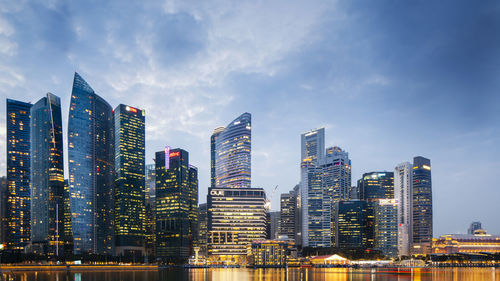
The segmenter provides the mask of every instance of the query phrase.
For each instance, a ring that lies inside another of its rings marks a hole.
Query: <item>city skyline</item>
[[[22,27],[18,22],[25,18],[44,26],[44,20],[35,16],[16,7],[8,6],[1,15],[1,38],[13,43],[0,51],[0,72],[5,78],[0,81],[0,97],[34,102],[50,91],[61,98],[65,164],[67,161],[67,120],[72,77],[76,69],[113,108],[122,102],[146,110],[146,164],[153,164],[153,153],[166,145],[185,148],[190,154],[190,160],[199,170],[200,203],[204,203],[210,182],[210,137],[214,128],[225,125],[243,112],[252,112],[252,187],[263,187],[269,195],[274,185],[280,185],[277,194],[290,191],[300,181],[300,134],[314,128],[326,127],[326,144],[344,148],[352,161],[352,185],[365,173],[376,171],[393,171],[396,165],[418,154],[433,160],[434,234],[465,233],[470,222],[479,220],[490,233],[500,233],[500,228],[494,215],[500,212],[495,200],[500,196],[494,176],[500,157],[496,144],[500,138],[498,130],[498,95],[494,95],[496,67],[491,52],[499,46],[497,37],[489,35],[485,19],[456,36],[453,25],[470,14],[469,23],[490,9],[485,3],[470,7],[459,6],[447,15],[448,22],[434,32],[428,24],[416,27],[424,18],[410,17],[399,26],[386,26],[404,17],[392,15],[385,20],[383,11],[352,10],[351,3],[326,8],[292,5],[290,14],[281,19],[290,24],[302,15],[302,9],[310,12],[307,17],[297,19],[295,32],[276,24],[268,13],[259,16],[262,22],[278,29],[283,35],[249,19],[249,13],[228,7],[229,19],[182,4],[160,7],[167,38],[162,43],[143,37],[145,43],[161,44],[152,50],[166,50],[165,57],[147,56],[148,46],[138,46],[133,36],[123,36],[127,27],[110,25],[108,33],[89,35],[92,25],[81,21],[82,12],[71,6],[39,7],[42,14],[57,15],[47,21],[62,37],[51,42],[51,35]],[[364,40],[372,50],[356,41],[376,28],[391,29],[384,36],[394,45],[388,45],[371,36]],[[417,11],[428,13],[433,9],[444,12],[446,4],[435,4],[431,7],[416,6],[416,12],[407,11],[397,4],[391,12],[414,16]],[[202,60],[199,56],[216,53],[224,37],[235,43],[220,50],[236,62],[226,61],[220,54]],[[5,150],[5,106],[0,106],[0,149]],[[29,38],[38,43],[37,57],[31,62],[21,59],[34,48],[23,46]],[[407,37],[404,27],[418,35],[409,46],[402,44]],[[101,36],[109,36],[101,48],[86,45]],[[143,56],[158,62],[142,63],[133,71],[131,66]],[[326,39],[335,31],[348,41],[344,42]],[[5,175],[6,158],[3,153],[0,162],[0,175]],[[429,73],[404,70],[411,67],[429,69]],[[274,195],[272,210],[279,209],[279,196]],[[232,31],[223,27],[228,20],[237,24]],[[433,63],[413,53],[429,56],[438,60]],[[468,49],[455,47],[463,43],[474,50],[471,57]],[[272,15],[284,8],[279,5],[272,5]],[[105,23],[102,15],[94,11],[97,22]],[[430,47],[426,35],[439,42]],[[173,75],[174,66],[181,66],[179,74]],[[142,13],[151,12],[152,7],[144,7]],[[244,33],[250,30],[255,27],[256,35]],[[246,48],[242,42],[250,41],[255,42]],[[199,31],[204,42],[194,38]],[[469,94],[481,96],[469,101]],[[430,16],[434,23],[439,21],[438,16]],[[473,35],[475,30],[485,30],[479,35]],[[394,51],[390,54],[384,49],[390,46]],[[349,36],[349,31],[358,31],[357,35]],[[356,16],[366,19],[356,23]],[[475,43],[465,44],[471,37]],[[338,49],[330,46],[340,42]],[[135,37],[140,31],[132,29]],[[333,22],[331,30],[325,27]],[[138,18],[132,17],[132,25]]]

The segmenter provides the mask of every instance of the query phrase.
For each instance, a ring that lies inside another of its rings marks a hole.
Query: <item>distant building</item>
[[[216,187],[231,188],[251,188],[251,113],[244,113],[229,124],[216,136],[215,163],[215,181]]]
[[[288,193],[281,194],[280,201],[280,214],[279,235],[286,235],[290,239],[294,240],[297,245],[299,234],[301,230],[299,222],[300,218],[299,205],[299,185],[296,185],[293,190]]]
[[[280,212],[278,211],[272,211],[267,213],[269,213],[269,232],[267,236],[267,239],[277,239],[278,237],[278,233],[280,221]]]
[[[187,260],[193,252],[193,248],[197,238],[198,200],[198,181],[196,168],[189,165],[189,156],[188,152],[182,149],[171,149],[168,147],[163,151],[157,152],[155,157],[156,169],[156,256],[161,259],[168,260],[175,260],[179,259]]]
[[[58,255],[63,253],[64,241],[64,195],[63,148],[61,105],[59,97],[48,92],[47,96],[35,103],[31,109],[31,120],[30,124],[31,132],[31,209],[31,236],[32,250],[36,253],[52,255]]]
[[[216,187],[216,160],[217,156],[216,149],[217,137],[223,132],[225,128],[223,127],[219,127],[215,129],[214,129],[213,133],[211,136],[210,142],[211,160],[211,187]]]
[[[202,203],[204,204],[199,204],[198,211],[198,245],[200,248],[200,253],[204,254],[205,256],[207,253],[207,241],[208,235],[207,222],[208,224],[207,217],[207,203]]]
[[[30,220],[31,205],[30,192],[30,148],[31,144],[30,135],[30,112],[32,104],[15,100],[7,99],[6,118],[6,138],[7,154],[6,158],[7,170],[7,199],[5,223],[7,228],[3,242],[7,244],[8,249],[16,251],[24,251],[25,247],[30,241],[30,231],[31,227]]]
[[[398,202],[398,252],[400,256],[407,256],[411,255],[412,233],[412,200],[413,196],[412,185],[412,166],[408,161],[395,166],[394,179],[394,197]]]
[[[146,214],[145,199],[145,111],[140,109],[121,104],[114,111],[115,147],[115,242],[117,255],[145,255],[145,227],[144,223]]]
[[[484,231],[480,231],[476,230],[476,234],[455,234],[443,235],[438,238],[433,238],[432,249],[432,253],[439,254],[455,254],[459,253],[470,254],[482,254],[487,253],[496,254],[500,254],[500,236],[488,234]]]
[[[207,197],[208,219],[208,253],[212,263],[229,264],[240,263],[246,263],[247,248],[253,241],[260,240],[264,240],[266,236],[266,217],[265,208],[266,196],[263,188],[209,188]]]
[[[480,222],[476,221],[478,222],[472,222],[468,230],[468,234],[471,235],[473,235],[474,234],[476,230],[482,229],[482,227],[481,222]]]
[[[392,258],[396,258],[398,255],[398,230],[397,217],[398,203],[396,199],[380,199],[375,202],[374,217],[374,248],[386,256]]]
[[[412,214],[412,229],[413,233],[412,250],[412,254],[430,254],[433,235],[433,219],[432,196],[431,165],[429,159],[419,156],[413,158],[414,160],[412,170],[412,188],[413,194],[412,203],[413,207]]]
[[[356,200],[341,200],[335,203],[334,209],[336,213],[333,215],[336,217],[334,229],[335,229],[335,247],[342,249],[362,249],[366,248],[366,234],[365,230],[366,220],[366,213],[367,205],[366,201]]]

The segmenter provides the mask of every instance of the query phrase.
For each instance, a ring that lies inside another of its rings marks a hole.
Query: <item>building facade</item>
[[[156,179],[155,164],[146,164],[146,174],[145,197],[146,207],[145,230],[145,244],[146,252],[147,256],[155,254],[156,240],[156,222],[155,218],[156,212],[155,206],[156,198]]]
[[[244,113],[227,125],[216,137],[215,162],[215,181],[216,187],[233,188],[251,188],[251,113]]]
[[[281,236],[285,235],[289,238],[297,242],[298,234],[301,232],[299,223],[300,217],[298,202],[299,194],[299,185],[296,185],[293,190],[288,193],[281,194],[280,199],[280,216],[279,235]]]
[[[48,92],[47,96],[35,103],[31,109],[31,119],[30,123],[31,133],[31,157],[30,161],[31,173],[31,236],[32,250],[36,253],[55,255],[62,254],[65,239],[64,234],[64,200],[63,145],[62,128],[61,105],[59,97]]]
[[[115,228],[115,250],[117,255],[141,255],[145,254],[145,153],[145,111],[126,105],[120,104],[114,111],[115,147],[115,212],[114,216]]]
[[[208,221],[208,253],[212,263],[229,264],[246,264],[247,248],[253,241],[260,240],[264,240],[266,236],[266,216],[265,207],[266,197],[263,188],[209,188],[207,197]]]
[[[211,162],[211,187],[216,187],[216,160],[217,156],[216,149],[217,137],[223,132],[225,128],[223,127],[219,127],[215,129],[214,130],[210,138],[210,142]]]
[[[459,253],[470,254],[483,254],[487,253],[492,254],[500,254],[500,236],[488,234],[483,231],[475,234],[457,234],[443,235],[438,238],[433,239],[432,253],[439,254],[455,254]]]
[[[193,252],[193,248],[197,239],[197,207],[198,189],[197,170],[193,167],[189,165],[189,155],[187,151],[180,149],[171,149],[167,147],[164,151],[157,152],[155,157],[156,169],[156,256],[161,259],[168,260],[186,260]]]
[[[74,240],[74,253],[114,254],[113,225],[113,199],[114,171],[114,135],[113,112],[112,108],[105,100],[98,96],[83,78],[76,72],[74,78],[69,111],[68,130],[69,189],[72,218],[72,225]]]
[[[398,202],[398,254],[401,256],[407,256],[411,255],[412,233],[412,216],[413,212],[412,205],[413,196],[412,185],[412,166],[408,161],[395,166],[394,179],[394,197]]]
[[[207,226],[208,228],[207,209],[207,203],[202,203],[204,204],[199,204],[198,211],[198,245],[200,248],[200,253],[204,255],[208,254],[207,253],[207,243],[208,231]]]
[[[274,268],[285,267],[287,263],[287,257],[293,249],[294,245],[293,240],[282,240],[274,239],[272,240],[254,241],[248,246],[249,250],[248,250],[250,258],[249,259],[249,264],[259,268]]]
[[[432,196],[431,164],[429,159],[419,156],[414,157],[412,171],[412,188],[413,192],[412,205],[412,217],[413,215],[412,224],[413,239],[412,246],[412,254],[423,255],[431,253],[432,240],[433,236],[433,219]]]
[[[335,217],[336,217],[334,229],[335,229],[335,247],[342,249],[362,249],[366,248],[367,241],[366,232],[366,213],[367,205],[366,201],[358,200],[341,200],[334,203]]]
[[[396,258],[398,255],[398,229],[397,218],[398,203],[396,199],[378,199],[376,203],[374,211],[374,249],[379,251],[388,258]]]
[[[23,251],[30,240],[30,213],[31,209],[30,196],[30,115],[32,104],[14,100],[7,99],[6,118],[7,126],[6,131],[7,159],[7,195],[6,216],[5,220],[6,226],[4,241],[8,249],[16,251]]]

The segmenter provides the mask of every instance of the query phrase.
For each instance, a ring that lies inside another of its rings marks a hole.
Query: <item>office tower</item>
[[[476,230],[478,230],[482,229],[482,227],[481,222],[477,222],[479,221],[475,222],[472,222],[468,230],[468,233],[469,235],[473,235],[474,234]]]
[[[360,199],[367,201],[367,230],[366,228],[367,236],[367,247],[371,249],[374,245],[375,233],[375,208],[379,199],[390,199],[394,198],[394,172],[371,172],[363,174],[362,178],[358,181],[358,185],[360,192]]]
[[[336,232],[334,235],[335,239],[335,247],[342,249],[362,249],[366,248],[366,235],[365,231],[366,219],[366,201],[358,200],[341,200],[334,203],[334,217],[339,218],[334,221],[335,225],[334,228]]]
[[[320,128],[318,129],[309,131],[301,135],[301,161],[311,162],[313,166],[315,166],[323,162],[324,155],[325,151],[325,135],[324,128]]]
[[[251,188],[251,113],[244,113],[227,125],[225,129],[219,133],[216,138],[215,161],[215,169],[216,181],[215,183],[217,187],[232,188]]]
[[[223,132],[225,128],[223,127],[219,127],[215,129],[214,129],[213,133],[211,136],[210,142],[211,160],[211,187],[216,187],[216,142],[217,138],[221,132]]]
[[[147,170],[145,175],[146,179],[145,190],[146,214],[145,221],[145,246],[147,255],[154,255],[155,251],[155,238],[156,228],[155,213],[156,183],[155,178],[156,180],[155,164],[147,164],[145,169]]]
[[[30,212],[31,210],[30,197],[30,116],[31,104],[9,99],[7,99],[6,120],[7,124],[6,133],[7,138],[6,142],[7,148],[7,168],[8,200],[6,212],[7,216],[6,220],[7,226],[5,241],[9,250],[23,251],[25,247],[30,241]]]
[[[32,250],[36,253],[55,255],[62,254],[64,243],[64,186],[63,163],[63,144],[62,129],[61,106],[59,97],[48,92],[47,96],[41,99],[32,106],[30,123],[31,133],[31,160],[30,164],[31,170],[31,236]]]
[[[247,246],[253,241],[266,239],[266,217],[265,208],[266,196],[263,188],[210,188],[207,197],[208,219],[208,252],[213,262],[223,264],[230,264],[243,262],[246,258],[247,252]]]
[[[207,217],[207,203],[202,203],[204,204],[199,204],[198,211],[198,244],[200,248],[201,253],[206,255],[207,253],[207,222],[208,224]]]
[[[412,191],[413,196],[412,201],[412,225],[413,238],[412,245],[412,254],[430,254],[432,245],[433,229],[432,200],[431,164],[429,159],[420,156],[416,156],[413,161],[412,176]]]
[[[126,105],[120,104],[114,111],[115,147],[115,212],[114,216],[115,226],[115,250],[117,255],[137,255],[145,253],[145,228],[144,224],[145,218],[145,111]]]
[[[278,237],[278,232],[280,224],[280,212],[278,211],[271,211],[273,212],[269,212],[270,216],[270,233],[269,238],[272,239],[277,239]]]
[[[407,256],[411,255],[412,231],[412,197],[412,166],[408,161],[395,166],[394,179],[394,199],[398,200],[398,254],[401,256]]]
[[[397,216],[398,204],[396,199],[378,199],[375,204],[374,229],[375,229],[374,246],[375,250],[377,250],[387,257],[392,258],[396,258],[398,255],[398,231]]]
[[[72,216],[72,229],[74,240],[74,253],[113,254],[113,197],[114,175],[114,144],[113,113],[112,108],[105,100],[98,96],[83,78],[75,72],[69,110],[68,129],[68,157],[70,205]]]
[[[189,156],[188,152],[182,149],[171,149],[167,147],[164,151],[157,152],[155,157],[156,169],[156,256],[161,259],[168,260],[186,260],[193,252],[193,248],[197,234],[197,198],[198,190],[197,169],[189,165]]]
[[[346,200],[350,199],[351,181],[351,161],[348,156],[348,152],[344,151],[339,147],[331,147],[326,150],[326,155],[324,159],[324,163],[320,163],[320,164],[324,171],[324,177],[323,181],[327,188],[331,198],[333,201]]]
[[[7,230],[8,220],[7,212],[8,196],[8,187],[6,177],[0,177],[0,243],[4,244],[6,240],[6,236],[8,229]]]
[[[281,194],[280,201],[280,222],[279,235],[286,235],[290,239],[297,241],[297,233],[300,232],[298,221],[299,219],[298,201],[299,185],[296,185],[293,190],[288,193]]]
[[[63,196],[64,204],[64,222],[63,220],[64,228],[64,234],[66,238],[64,246],[64,253],[69,255],[74,253],[74,240],[72,228],[72,218],[71,220],[72,214],[71,215],[70,197],[69,180],[65,178],[64,183],[64,192]]]

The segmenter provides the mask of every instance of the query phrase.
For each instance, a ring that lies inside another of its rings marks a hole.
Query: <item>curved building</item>
[[[97,95],[94,91],[79,74],[75,73],[69,112],[68,133],[69,183],[72,226],[74,241],[74,250],[75,254],[84,253],[113,254],[113,221],[112,212],[114,173],[114,143],[113,114],[112,107],[103,99]]]
[[[215,161],[216,187],[227,188],[251,188],[251,113],[244,113],[230,123],[216,138],[216,152]]]

